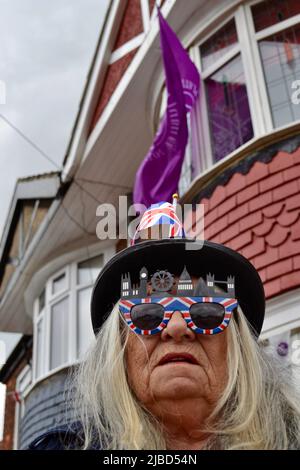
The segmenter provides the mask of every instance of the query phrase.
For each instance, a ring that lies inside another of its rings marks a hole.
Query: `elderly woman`
[[[35,442],[31,448],[61,448],[61,439],[65,446],[88,449],[182,449],[186,450],[217,449],[299,449],[300,417],[299,404],[293,390],[290,377],[283,377],[257,341],[264,319],[264,293],[261,281],[254,267],[241,255],[224,246],[205,241],[187,240],[179,230],[177,236],[156,240],[138,240],[138,232],[133,245],[115,255],[102,270],[94,287],[91,308],[96,341],[77,372],[73,389],[75,393],[76,424],[68,429],[54,430]],[[151,215],[151,207],[144,217]]]

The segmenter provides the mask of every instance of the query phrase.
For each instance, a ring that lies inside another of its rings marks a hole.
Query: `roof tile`
[[[269,245],[275,247],[283,244],[287,238],[289,234],[290,230],[289,228],[283,227],[276,223],[273,228],[271,232],[267,235],[266,235],[265,239]]]
[[[263,214],[267,217],[274,217],[278,215],[282,210],[284,206],[283,202],[278,202],[280,203],[275,203],[268,206],[263,209]]]
[[[293,263],[291,258],[277,262],[266,268],[266,279],[268,280],[279,277],[282,275],[284,275],[289,272],[292,271],[293,267]]]
[[[297,181],[293,181],[284,184],[278,187],[273,190],[273,201],[275,202],[284,199],[296,193],[299,193],[299,189],[298,186]]]
[[[230,196],[242,190],[246,187],[246,180],[245,176],[240,173],[235,173],[230,179],[226,186],[226,192],[227,196]]]
[[[263,219],[263,217],[261,211],[257,211],[257,212],[252,213],[243,218],[239,221],[240,227],[240,232],[244,231],[259,224]]]
[[[229,212],[228,217],[229,223],[236,222],[234,221],[239,220],[243,217],[246,216],[249,212],[248,202],[244,204],[239,206]]]
[[[246,258],[250,259],[260,254],[265,251],[265,242],[264,238],[260,237],[256,237],[258,238],[254,238],[253,243],[248,246],[247,247],[242,249],[242,253]]]
[[[223,202],[226,198],[226,192],[224,187],[222,186],[217,186],[217,187],[214,191],[210,199],[210,203],[209,204],[211,210]]]
[[[255,257],[252,261],[255,267],[258,269],[265,267],[279,260],[279,250],[277,247],[273,247],[266,245],[266,249],[264,253],[260,255]]]
[[[268,176],[269,172],[268,167],[269,166],[264,163],[258,161],[254,163],[254,164],[247,175],[246,176],[246,183],[249,185],[253,184],[253,183],[262,179]]]
[[[254,183],[242,191],[237,195],[237,200],[238,204],[241,204],[251,199],[259,194],[259,187],[257,183]]]
[[[275,173],[287,168],[288,168],[294,165],[294,163],[293,154],[289,154],[285,152],[279,152],[268,165],[270,173]]]
[[[274,188],[277,186],[281,185],[284,182],[282,173],[276,173],[264,179],[260,182],[259,181],[259,186],[260,192],[264,192]]]
[[[298,270],[281,277],[280,280],[280,290],[283,291],[300,285],[300,270]]]
[[[239,250],[252,242],[252,235],[251,231],[248,231],[234,238],[228,243],[227,244],[229,247],[235,250]]]

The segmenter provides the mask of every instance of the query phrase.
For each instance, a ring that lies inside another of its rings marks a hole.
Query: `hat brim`
[[[180,275],[185,265],[190,275],[205,278],[208,273],[214,274],[216,280],[226,280],[228,275],[235,276],[235,285],[236,297],[244,314],[252,326],[256,336],[260,334],[263,323],[265,311],[265,296],[262,282],[255,268],[247,259],[237,252],[223,245],[211,242],[184,238],[173,238],[175,239],[147,240],[126,248],[114,255],[102,269],[94,285],[91,301],[91,312],[93,329],[96,334],[120,297],[121,287],[121,275],[129,272],[133,283],[138,281],[140,269],[145,266],[150,275],[158,269],[166,269],[174,275]]]

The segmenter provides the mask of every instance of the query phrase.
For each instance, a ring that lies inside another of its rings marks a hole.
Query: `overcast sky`
[[[62,162],[70,135],[89,68],[105,15],[109,0],[0,0],[0,115],[4,116],[40,147],[60,166]],[[0,239],[17,178],[57,170],[17,134],[0,116]],[[6,102],[1,105],[1,83],[6,85]]]

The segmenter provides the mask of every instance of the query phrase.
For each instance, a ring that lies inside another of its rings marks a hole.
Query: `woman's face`
[[[227,374],[227,342],[228,334],[226,328],[222,333],[214,335],[200,335],[191,330],[182,316],[180,310],[173,313],[166,327],[158,334],[150,336],[142,336],[130,331],[126,350],[127,369],[129,384],[140,402],[155,415],[161,415],[171,410],[176,402],[177,409],[179,401],[188,403],[195,400],[209,412],[214,406],[225,386]]]

